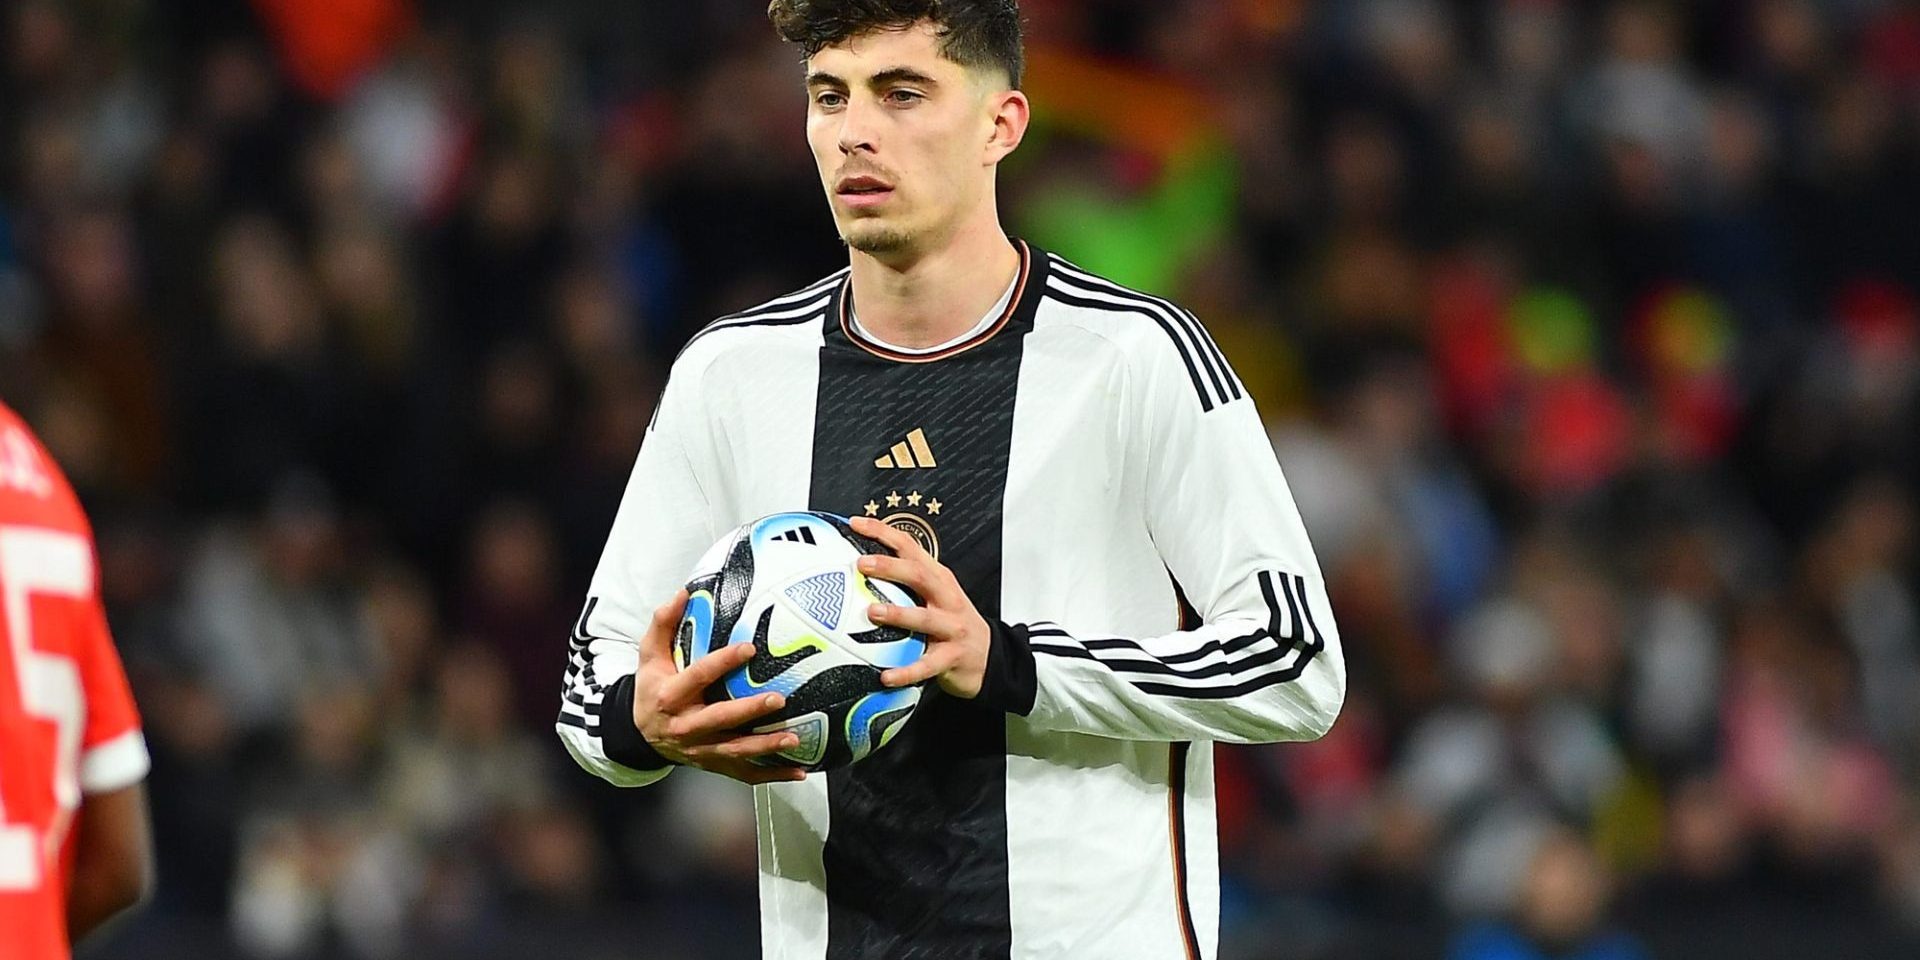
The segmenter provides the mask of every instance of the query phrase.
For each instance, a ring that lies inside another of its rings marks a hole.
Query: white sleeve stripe
[[[583,672],[586,676],[586,680],[595,690],[604,690],[622,678],[634,674],[638,667],[638,649],[635,643],[601,638],[596,640],[587,653],[588,662]]]
[[[144,779],[150,768],[150,758],[141,731],[136,729],[85,751],[79,762],[79,779],[82,792],[88,794],[105,793],[126,788]]]
[[[1318,649],[1299,650],[1293,662],[1279,669],[1259,672],[1247,677],[1236,676],[1228,678],[1229,682],[1224,684],[1214,681],[1197,681],[1177,675],[1165,676],[1152,680],[1125,677],[1128,683],[1146,694],[1189,699],[1231,699],[1265,688],[1298,680],[1317,655]],[[1079,647],[1046,647],[1035,645],[1033,651],[1064,659],[1096,660],[1092,654]],[[1116,676],[1122,675],[1112,664],[1097,660]]]
[[[577,731],[579,739],[568,742],[581,749],[598,750],[602,711],[611,681],[631,673],[631,669],[622,670],[633,656],[633,644],[613,638],[597,636],[590,632],[589,622],[599,603],[599,597],[589,597],[581,614],[571,630],[567,666],[563,676],[562,695],[557,725]],[[603,682],[603,669],[610,677]]]
[[[1276,647],[1238,661],[1218,664],[1217,668],[1201,671],[1187,672],[1168,667],[1155,661],[1118,661],[1095,656],[1082,647],[1050,644],[1033,644],[1032,650],[1055,656],[1096,661],[1116,674],[1145,677],[1186,689],[1204,689],[1243,682],[1251,677],[1292,670],[1304,661],[1312,659],[1314,652],[1311,648],[1286,648]],[[1271,670],[1260,669],[1273,664],[1283,664]],[[1284,663],[1291,656],[1292,663]]]
[[[569,684],[563,692],[571,700],[583,707],[589,703],[598,703],[607,697],[607,687],[591,687],[585,684]]]
[[[1115,637],[1080,640],[1056,624],[1042,621],[1029,626],[1029,637],[1064,637],[1097,654],[1104,649],[1135,653],[1160,663],[1179,664],[1202,660],[1213,654],[1232,654],[1268,638],[1284,639],[1289,647],[1299,647],[1305,639],[1300,606],[1293,587],[1297,584],[1299,598],[1307,597],[1304,576],[1280,574],[1282,589],[1287,598],[1287,610],[1284,614],[1273,591],[1271,572],[1260,571],[1257,579],[1268,614],[1268,621],[1264,627],[1224,640],[1201,631],[1189,631],[1155,639],[1155,647],[1171,647],[1174,641],[1184,641],[1190,644],[1178,652],[1152,652],[1136,640]],[[1313,625],[1310,610],[1305,621],[1318,639],[1319,630]],[[1283,622],[1292,622],[1291,630],[1283,630]]]
[[[604,689],[595,680],[592,669],[593,652],[591,648],[594,639],[588,632],[587,625],[597,603],[597,597],[589,597],[580,616],[570,631],[568,663],[563,677],[562,700],[556,724],[581,730],[591,740],[597,740],[598,705],[604,698]]]
[[[1270,629],[1263,628],[1222,641],[1210,638],[1181,653],[1155,654],[1147,650],[1135,641],[1124,638],[1098,638],[1081,641],[1074,638],[1066,631],[1055,628],[1036,628],[1029,631],[1029,638],[1064,637],[1091,651],[1110,650],[1125,653],[1134,653],[1170,665],[1197,662],[1218,655],[1231,660],[1231,655],[1274,636]]]
[[[580,616],[573,627],[570,638],[570,650],[577,652],[585,647],[594,639],[598,639],[587,633],[587,624],[598,602],[598,597],[589,597]]]
[[[1118,672],[1132,672],[1181,677],[1198,680],[1235,672],[1271,663],[1300,648],[1289,645],[1279,645],[1268,631],[1262,629],[1235,639],[1237,656],[1223,654],[1216,650],[1205,651],[1207,662],[1195,664],[1190,660],[1178,664],[1168,659],[1160,659],[1144,651],[1113,648],[1104,653],[1094,646],[1099,640],[1080,643],[1076,649],[1086,649],[1096,661],[1109,665]],[[1058,649],[1060,644],[1044,643],[1046,650]]]
[[[1148,654],[1165,662],[1177,663],[1200,658],[1217,646],[1223,645],[1229,653],[1250,642],[1249,636],[1238,637],[1222,642],[1203,630],[1192,630],[1156,638],[1152,641],[1157,652]],[[1029,625],[1029,637],[1064,637],[1091,650],[1121,648],[1144,649],[1135,641],[1114,637],[1081,640],[1057,624],[1047,621],[1037,621]]]
[[[1304,577],[1281,573],[1279,579],[1291,628],[1282,633],[1283,615],[1270,572],[1261,571],[1257,578],[1271,618],[1266,627],[1223,641],[1211,637],[1196,650],[1165,657],[1157,656],[1136,641],[1123,638],[1108,638],[1080,641],[1052,624],[1030,628],[1029,637],[1047,640],[1060,637],[1070,643],[1029,643],[1033,652],[1063,657],[1093,660],[1127,679],[1142,690],[1179,696],[1217,696],[1221,690],[1257,689],[1261,686],[1297,679],[1326,644],[1311,613]],[[1185,665],[1217,654],[1219,659],[1201,666]],[[1274,641],[1270,648],[1261,649],[1262,640]],[[1157,678],[1149,683],[1136,676]]]
[[[560,714],[559,721],[582,727],[589,730],[597,729],[600,724],[600,718],[596,715],[588,713],[578,706],[570,703],[563,703]]]
[[[604,700],[604,692],[584,692],[577,690],[568,690],[563,693],[563,702],[577,706],[583,709],[601,704]]]

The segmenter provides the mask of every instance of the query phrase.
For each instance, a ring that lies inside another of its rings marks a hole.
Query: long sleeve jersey
[[[618,786],[643,786],[669,774],[633,728],[632,676],[651,611],[682,585],[696,558],[731,527],[769,513],[807,509],[878,518],[911,534],[953,572],[994,631],[990,694],[966,701],[932,689],[889,747],[858,764],[801,781],[757,787],[763,951],[768,960],[867,960],[871,957],[1205,959],[1216,955],[1219,895],[1211,743],[1312,740],[1329,729],[1344,699],[1345,675],[1335,620],[1308,536],[1251,399],[1198,319],[1174,303],[1117,285],[1019,241],[1022,267],[1004,307],[962,340],[932,351],[908,351],[873,340],[854,320],[847,271],[704,328],[676,360],[571,639],[558,732],[579,764]]]

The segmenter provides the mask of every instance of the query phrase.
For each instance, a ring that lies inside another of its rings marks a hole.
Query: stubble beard
[[[913,236],[903,229],[883,224],[868,223],[854,225],[841,233],[843,241],[850,249],[871,255],[886,255],[898,253],[908,249],[913,245]]]

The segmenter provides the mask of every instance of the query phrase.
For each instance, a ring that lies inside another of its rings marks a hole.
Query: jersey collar
[[[903,363],[927,363],[949,358],[982,345],[1010,326],[1030,326],[1045,284],[1047,259],[1043,251],[1037,251],[1025,241],[1015,238],[1013,242],[1021,257],[1019,272],[1015,280],[1011,297],[998,319],[971,336],[937,351],[926,353],[904,353],[865,335],[851,321],[851,274],[837,286],[830,309],[838,319],[841,332],[848,341],[873,355],[886,360]]]

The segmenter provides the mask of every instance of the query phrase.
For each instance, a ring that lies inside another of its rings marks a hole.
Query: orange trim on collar
[[[1015,240],[1019,247],[1021,262],[1020,273],[1012,296],[999,319],[989,327],[970,339],[934,353],[922,354],[903,353],[860,335],[850,323],[851,275],[842,283],[839,299],[839,317],[841,329],[848,340],[873,355],[892,361],[907,363],[927,363],[951,357],[985,343],[1006,327],[1020,307],[1031,271],[1032,259],[1031,251],[1025,240]]]

